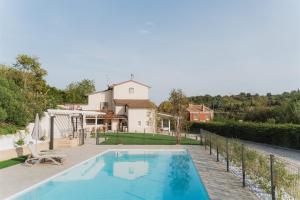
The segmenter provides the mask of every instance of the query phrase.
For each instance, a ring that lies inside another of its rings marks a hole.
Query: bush
[[[207,130],[226,137],[235,138],[256,142],[263,143],[296,149],[300,149],[300,125],[286,124],[279,124],[281,125],[275,124],[265,123],[243,122],[210,122],[208,123],[192,123],[190,130],[199,132],[199,129]]]
[[[16,133],[16,132],[18,129],[18,127],[14,125],[10,124],[1,124],[0,122],[0,135],[11,134]]]
[[[4,109],[0,107],[0,121],[3,121],[7,118],[7,114],[5,110]]]

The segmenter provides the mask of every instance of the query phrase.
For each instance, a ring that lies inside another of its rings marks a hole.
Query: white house
[[[85,116],[84,123],[84,128],[95,129],[99,129],[105,131],[117,131],[140,132],[144,132],[151,133],[155,132],[155,107],[149,99],[149,91],[150,87],[144,84],[137,82],[133,80],[129,80],[118,84],[114,84],[110,86],[105,90],[93,93],[88,96],[88,105],[81,105],[81,109],[85,110],[103,112],[106,114],[104,115],[92,116]]]

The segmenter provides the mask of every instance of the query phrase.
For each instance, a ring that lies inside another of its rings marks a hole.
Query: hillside
[[[212,96],[208,95],[202,96],[195,96],[189,97],[190,102],[197,104],[204,104],[215,110],[215,119],[218,120],[229,120],[227,119],[250,121],[259,122],[282,123],[293,123],[300,124],[300,93],[299,88],[297,91],[285,92],[281,94],[274,95],[270,93],[263,95],[254,94],[246,93],[241,93],[237,95],[223,96]]]

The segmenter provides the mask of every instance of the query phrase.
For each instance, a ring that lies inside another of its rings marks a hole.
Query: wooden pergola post
[[[54,120],[55,116],[51,115],[53,116],[50,116],[50,136],[49,149],[52,150],[54,149]]]

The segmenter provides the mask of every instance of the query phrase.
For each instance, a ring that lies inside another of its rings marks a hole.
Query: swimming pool
[[[77,165],[49,179],[10,198],[10,199],[29,200],[79,199],[123,200],[181,200],[185,199],[190,200],[204,200],[209,199],[208,195],[190,156],[188,151],[184,150],[109,150]]]

